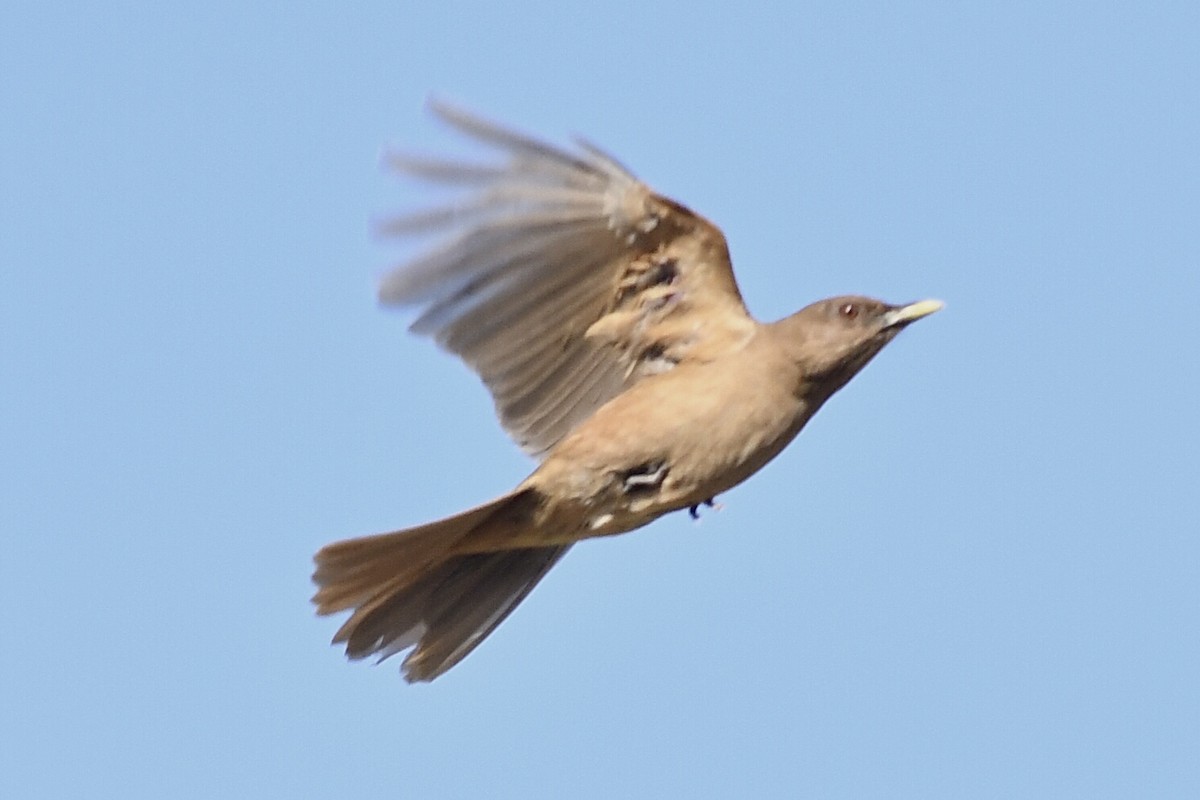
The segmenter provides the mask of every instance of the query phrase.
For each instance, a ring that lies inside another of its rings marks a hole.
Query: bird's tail
[[[320,615],[353,609],[353,613],[335,635],[333,643],[345,643],[347,655],[354,660],[377,654],[381,660],[415,646],[402,665],[408,681],[430,681],[459,662],[505,619],[571,545],[508,549],[501,546],[508,530],[517,531],[529,525],[540,500],[535,490],[526,488],[457,515],[411,529],[334,543],[316,553],[314,581],[319,587],[313,599]],[[495,547],[479,548],[479,542],[495,542]]]

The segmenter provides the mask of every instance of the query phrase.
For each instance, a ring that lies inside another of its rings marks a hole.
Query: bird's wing
[[[641,378],[691,360],[706,361],[743,344],[755,328],[737,289],[724,236],[715,226],[678,203],[655,193],[612,158],[582,140],[570,151],[545,144],[442,104],[432,104],[434,113],[457,130],[507,156],[502,164],[492,167],[393,155],[389,161],[401,173],[465,190],[455,203],[386,222],[383,231],[403,236],[439,232],[444,238],[433,250],[387,274],[380,287],[381,303],[419,307],[412,331],[430,337],[465,361],[490,389],[502,425],[525,451],[541,455],[599,407]]]

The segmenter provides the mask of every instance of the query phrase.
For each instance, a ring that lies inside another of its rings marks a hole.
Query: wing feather
[[[458,355],[479,375],[492,394],[502,426],[530,453],[542,454],[594,411],[636,381],[691,359],[708,360],[743,345],[754,328],[737,288],[723,235],[716,227],[683,206],[650,190],[616,159],[586,141],[577,140],[574,152],[561,149],[437,102],[431,110],[452,128],[508,157],[501,165],[481,165],[396,155],[389,158],[391,166],[409,177],[467,189],[460,201],[402,216],[382,226],[383,232],[403,236],[443,233],[442,244],[386,276],[379,287],[382,303],[418,307],[420,312],[411,329]]]

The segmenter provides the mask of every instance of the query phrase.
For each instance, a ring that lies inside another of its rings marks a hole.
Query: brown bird
[[[391,165],[406,175],[472,190],[459,202],[396,220],[385,227],[394,234],[448,232],[444,244],[385,277],[379,293],[383,304],[417,306],[422,312],[411,328],[462,358],[489,388],[504,429],[541,464],[512,493],[458,515],[410,529],[330,544],[314,557],[317,613],[353,612],[334,637],[350,658],[388,657],[413,647],[402,665],[408,681],[430,681],[457,664],[503,621],[576,541],[632,531],[669,512],[695,509],[746,479],[782,451],[819,408],[907,325],[943,307],[934,299],[898,306],[858,295],[825,299],[771,324],[750,317],[735,282],[725,239],[717,227],[677,202],[653,192],[613,158],[583,140],[572,150],[559,149],[438,103],[432,112],[454,128],[508,157],[499,167],[393,156]]]

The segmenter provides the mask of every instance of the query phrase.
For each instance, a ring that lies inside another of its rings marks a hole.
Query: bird
[[[387,163],[403,176],[459,190],[450,202],[386,221],[381,230],[398,237],[441,236],[433,247],[381,278],[380,304],[416,309],[410,330],[462,359],[490,391],[501,426],[538,464],[510,493],[456,515],[408,529],[334,542],[314,555],[317,614],[351,613],[333,638],[351,660],[407,653],[401,668],[407,682],[430,682],[460,662],[498,627],[577,541],[634,531],[669,513],[686,510],[692,515],[759,470],[786,447],[818,410],[908,325],[944,307],[937,299],[897,305],[859,295],[823,298],[778,321],[763,323],[750,316],[735,280],[726,239],[717,226],[678,202],[654,191],[612,156],[581,137],[568,146],[553,145],[435,99],[428,106],[439,121],[500,157],[485,163],[391,153]]]

